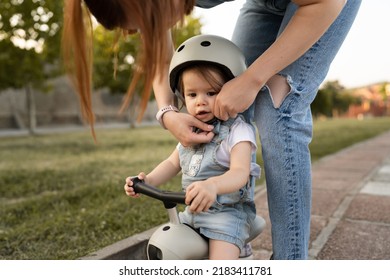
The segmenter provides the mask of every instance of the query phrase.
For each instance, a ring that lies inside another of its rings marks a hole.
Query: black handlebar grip
[[[147,184],[142,180],[136,177],[132,179],[133,183],[133,188],[136,193],[140,193],[159,200],[165,203],[176,203],[185,204],[185,192],[176,192],[164,191],[157,188],[153,186]]]

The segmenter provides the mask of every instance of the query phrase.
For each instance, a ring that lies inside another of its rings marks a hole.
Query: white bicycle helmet
[[[182,71],[185,68],[194,64],[201,63],[209,63],[220,66],[221,70],[233,78],[239,75],[246,70],[246,63],[244,55],[238,47],[231,41],[222,37],[214,35],[199,35],[190,38],[181,44],[174,53],[169,68],[169,81],[171,89],[179,99],[183,99],[181,95],[178,91],[178,83],[179,77]]]

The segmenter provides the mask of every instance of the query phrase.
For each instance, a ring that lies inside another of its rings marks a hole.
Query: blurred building
[[[64,125],[75,125],[83,123],[78,98],[73,89],[68,79],[63,77],[59,77],[50,81],[49,87],[52,89],[47,92],[32,91],[33,97],[33,103],[36,126],[41,127]],[[27,95],[24,89],[20,89],[16,90],[10,89],[0,93],[0,129],[28,128],[30,115]],[[119,114],[122,101],[122,95],[112,95],[108,90],[103,89],[93,92],[93,106],[97,123],[131,123],[135,122],[136,114],[132,114],[130,109],[124,113]],[[155,102],[151,102],[144,116],[143,120],[148,121],[154,121],[157,110]]]
[[[390,83],[386,82],[382,83],[373,84],[368,86],[352,89],[351,92],[354,96],[361,98],[361,105],[351,105],[349,109],[345,115],[342,116],[347,117],[360,118],[369,117],[373,117],[390,116]]]

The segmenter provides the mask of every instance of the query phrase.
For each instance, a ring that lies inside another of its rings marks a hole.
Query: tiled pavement
[[[323,158],[313,164],[313,189],[312,212],[311,233],[309,255],[311,259],[330,259],[339,260],[346,259],[350,260],[361,259],[365,260],[390,259],[390,131],[373,138],[350,147],[330,156]],[[255,259],[269,259],[272,251],[270,225],[268,214],[266,195],[266,189],[264,188],[256,194],[256,203],[259,215],[263,216],[267,222],[267,226],[264,232],[252,242]]]

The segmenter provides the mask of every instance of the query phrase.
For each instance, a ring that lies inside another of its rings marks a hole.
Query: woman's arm
[[[173,104],[173,94],[170,88],[168,81],[168,72],[170,61],[172,57],[174,50],[171,33],[170,29],[166,35],[166,39],[171,47],[169,49],[169,53],[166,54],[166,61],[162,68],[159,69],[156,74],[153,81],[153,88],[158,107],[161,108],[165,106]]]
[[[190,204],[190,211],[197,212],[207,211],[216,199],[216,196],[222,194],[231,193],[237,191],[241,188],[248,182],[250,174],[252,144],[247,141],[238,143],[231,149],[230,167],[227,172],[219,176],[212,177],[204,181],[199,181],[194,183],[187,187],[186,194],[186,204]]]
[[[221,91],[218,95],[215,104],[215,115],[221,119],[226,120],[229,116],[233,117],[247,109],[253,102],[259,91],[271,77],[283,69],[296,60],[302,55],[322,36],[337,17],[341,11],[346,1],[344,0],[292,0],[298,6],[297,10],[284,30],[272,45],[259,57],[254,62],[242,75],[225,84]]]
[[[190,146],[196,144],[210,142],[214,135],[213,133],[198,134],[192,131],[194,126],[204,131],[208,132],[212,131],[213,127],[202,122],[189,114],[171,111],[166,113],[162,116],[162,120],[165,126],[183,146]],[[172,46],[171,51],[167,56],[167,61],[163,68],[156,75],[153,82],[153,89],[159,109],[169,105],[173,105],[173,94],[169,85],[169,62],[173,52],[173,47],[172,38],[169,31],[167,33],[167,38]]]

